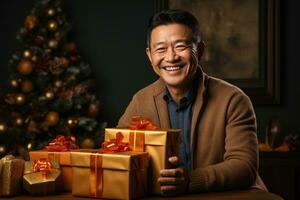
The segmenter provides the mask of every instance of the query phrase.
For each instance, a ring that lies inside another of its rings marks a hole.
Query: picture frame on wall
[[[279,7],[279,0],[182,0],[154,0],[156,12],[167,9],[181,9],[186,10],[194,14],[200,23],[200,27],[201,37],[204,42],[206,47],[201,63],[202,68],[207,74],[227,81],[241,88],[251,99],[255,105],[266,104],[280,104],[280,49],[279,44],[280,31],[279,22],[280,18]]]

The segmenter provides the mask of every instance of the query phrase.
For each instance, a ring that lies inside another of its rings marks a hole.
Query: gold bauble
[[[78,118],[74,117],[69,117],[67,121],[69,127],[71,128],[75,128],[78,124],[79,123]]]
[[[7,127],[5,123],[1,122],[0,125],[0,133],[5,133],[7,129]]]
[[[63,86],[63,82],[61,80],[57,80],[54,82],[54,86],[58,88],[62,87]]]
[[[47,8],[47,15],[51,17],[55,15],[56,13],[54,9],[53,8],[49,8],[48,10]]]
[[[59,115],[58,113],[54,111],[51,111],[47,113],[46,117],[46,121],[50,126],[54,126],[58,123],[59,119]]]
[[[27,59],[23,59],[18,65],[17,70],[20,74],[24,75],[28,75],[31,74],[32,70],[33,72],[33,67],[32,63],[28,60]]]
[[[32,91],[33,87],[33,85],[31,81],[29,80],[24,80],[21,85],[22,90],[24,93],[28,93]]]
[[[54,93],[51,91],[47,91],[45,95],[46,99],[50,100],[54,98]]]
[[[54,20],[49,20],[48,23],[48,29],[51,31],[55,31],[58,27],[58,23]]]
[[[12,87],[17,88],[19,85],[18,81],[16,79],[12,79],[14,80],[10,80],[12,81],[10,82]]]
[[[53,49],[57,47],[58,43],[58,41],[54,39],[50,39],[48,42],[48,44],[49,48]]]
[[[4,145],[0,145],[0,155],[3,154],[5,154],[6,150],[6,147]]]
[[[23,55],[24,58],[30,58],[32,54],[31,55],[31,51],[27,49],[28,50],[24,50]]]
[[[30,141],[27,145],[27,149],[30,150],[32,149],[33,145]]]
[[[54,33],[54,37],[56,40],[60,40],[61,38],[61,33],[57,31],[57,32]]]
[[[25,20],[24,25],[27,30],[31,30],[35,28],[38,24],[38,20],[36,16],[30,15],[28,16],[27,16]]]
[[[17,117],[19,118],[16,118],[15,123],[19,126],[23,125],[23,121],[24,122],[22,118],[21,117]]]
[[[86,149],[93,149],[95,146],[95,142],[90,138],[85,138],[81,144],[81,148]]]
[[[23,94],[16,94],[15,96],[15,100],[16,104],[21,105],[23,105],[25,103],[26,99],[25,95]]]
[[[36,62],[37,60],[37,56],[35,55],[31,57],[31,61]]]

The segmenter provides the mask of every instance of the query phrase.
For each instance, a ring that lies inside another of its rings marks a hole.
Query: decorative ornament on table
[[[47,25],[48,29],[48,30],[52,31],[56,31],[58,27],[58,23],[54,20],[49,20],[48,23],[48,27]]]
[[[28,93],[32,91],[33,87],[33,85],[31,81],[26,79],[26,80],[23,81],[21,85],[22,90],[24,93]]]
[[[58,43],[58,41],[54,39],[50,39],[48,42],[48,44],[49,48],[54,49],[57,47]]]
[[[7,130],[7,126],[4,122],[0,122],[0,134],[3,133],[5,133]]]
[[[23,57],[27,59],[31,58],[32,56],[32,54],[30,50],[28,49],[27,49],[23,51]]]
[[[52,17],[56,14],[56,13],[55,9],[50,7],[50,9],[49,7],[46,11],[47,16]]]
[[[26,101],[26,96],[25,95],[20,93],[21,94],[16,94],[15,97],[15,101],[17,105],[23,105]]]
[[[29,31],[30,31],[35,28],[38,24],[39,22],[36,16],[30,15],[26,17],[24,24],[25,29]]]
[[[67,120],[68,127],[72,129],[72,128],[76,128],[78,126],[79,122],[78,118],[76,117],[69,117]]]
[[[81,144],[81,148],[86,149],[91,149],[95,148],[95,142],[90,138],[88,137],[84,139]]]
[[[54,111],[51,111],[47,113],[46,117],[46,121],[49,126],[54,126],[58,123],[59,119],[59,115],[58,113]]]
[[[20,74],[24,75],[28,75],[32,73],[31,72],[33,71],[33,66],[31,62],[31,61],[28,60],[28,59],[24,59],[18,64],[17,69],[17,70]]]

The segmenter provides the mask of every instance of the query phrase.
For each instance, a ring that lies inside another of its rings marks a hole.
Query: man
[[[202,70],[199,62],[204,51],[204,43],[201,41],[198,22],[194,16],[186,11],[176,10],[168,10],[156,14],[150,19],[148,29],[148,45],[146,52],[155,73],[159,76],[158,80],[135,94],[133,98],[119,122],[118,127],[125,127],[129,125],[133,115],[140,115],[150,119],[161,128],[182,128],[182,141],[179,157],[172,157],[168,159],[174,168],[161,170],[159,180],[163,194],[174,195],[189,192],[195,192],[216,191],[248,188],[253,187],[265,189],[264,185],[257,174],[258,164],[258,154],[256,130],[256,117],[250,100],[240,89],[224,81],[207,75]]]

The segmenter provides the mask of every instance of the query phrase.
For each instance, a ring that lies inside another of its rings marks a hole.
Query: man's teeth
[[[165,67],[164,69],[168,71],[176,71],[180,69],[180,66],[173,66],[171,67]]]

